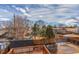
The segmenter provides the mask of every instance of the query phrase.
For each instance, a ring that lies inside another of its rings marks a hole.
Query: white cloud
[[[14,8],[16,8],[16,6],[14,5],[11,6]]]
[[[42,7],[35,8],[31,7],[33,8],[26,6],[24,8],[20,7],[15,6],[17,5],[12,5],[12,7],[16,9],[16,10],[20,12],[26,16],[30,17],[32,20],[35,19],[40,19],[49,21],[54,22],[55,21],[61,23],[67,24],[75,22],[75,20],[69,19],[67,18],[76,17],[74,16],[78,15],[78,10],[76,11],[75,7],[79,6],[77,5],[71,4],[73,5],[68,4],[62,5],[62,4],[57,6],[49,5],[45,4],[43,5],[39,5]],[[60,16],[59,18],[55,16]],[[62,16],[66,16],[64,17],[60,17]],[[30,13],[27,13],[28,12]],[[67,21],[67,19],[68,19],[68,20]]]
[[[65,18],[70,17],[76,15],[76,13],[73,14],[73,13],[66,13],[67,11],[70,11],[71,7],[73,7],[73,5],[59,5],[59,7],[55,9],[52,9],[53,6],[50,6],[50,5],[44,5],[45,6],[45,8],[43,7],[43,8],[37,8],[37,9],[31,10],[31,12],[30,13],[33,17],[35,17],[35,18],[41,18],[40,15],[42,15],[43,16],[42,19],[51,19],[53,21],[54,18],[55,20],[57,19],[59,21],[59,18],[53,16],[58,16],[59,15],[59,16],[67,16]],[[51,7],[50,9],[49,7]],[[63,19],[62,17],[61,19]],[[47,8],[48,7],[48,8]],[[56,19],[55,18],[56,18]]]
[[[0,15],[0,19],[1,18],[4,16]]]
[[[31,17],[31,15],[27,13],[24,13],[25,16],[30,17]]]
[[[25,12],[30,10],[28,9],[30,8],[24,8],[26,9],[19,7],[17,7],[13,5],[12,7],[13,7],[18,11],[19,11],[24,15],[30,17],[31,17],[31,15]]]
[[[0,21],[7,21],[11,19],[8,18],[0,18]]]
[[[34,9],[30,11],[30,14],[35,15],[43,14],[52,13],[53,11],[47,8],[37,8],[39,9]]]
[[[8,13],[9,11],[5,9],[0,9],[0,13],[4,12],[2,13]]]
[[[8,20],[5,18],[11,18],[13,15],[13,13],[6,9],[0,8],[0,21],[1,21],[4,20],[2,21]]]
[[[26,10],[22,8],[19,8],[17,9],[23,13],[26,13]]]
[[[25,7],[26,11],[29,12],[31,10],[27,7]]]
[[[57,22],[64,24],[66,24],[64,23],[68,20],[62,19]]]
[[[77,6],[79,5],[73,4],[62,4],[61,3],[60,8],[72,8]]]
[[[69,19],[64,23],[67,25],[74,25],[76,21],[77,23],[77,20],[73,19]]]
[[[55,12],[59,13],[63,13],[69,10],[68,8],[60,8],[55,10],[57,11]]]
[[[20,7],[17,7],[14,5],[11,6],[16,9],[18,11],[20,11],[24,13],[25,11],[26,13],[26,10]]]

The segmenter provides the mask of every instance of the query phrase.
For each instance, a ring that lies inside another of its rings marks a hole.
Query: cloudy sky
[[[79,22],[78,23],[79,19],[79,5],[77,4],[66,4],[68,5],[64,4],[66,5],[62,4],[58,5],[60,4],[48,4],[50,5],[44,4],[38,4],[34,5],[36,4],[32,4],[26,5],[28,4],[24,5],[26,4],[21,5],[23,4],[19,5],[21,4],[14,5],[16,4],[9,4],[11,5],[6,4],[8,5],[4,4],[2,5],[0,5],[0,21],[4,21],[11,20],[12,19],[14,14],[20,15],[21,14],[28,17],[29,20],[35,21],[39,20],[43,20],[49,23],[60,23],[69,25],[74,24],[78,24]]]

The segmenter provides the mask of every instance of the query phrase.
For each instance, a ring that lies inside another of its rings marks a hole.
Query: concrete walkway
[[[73,44],[69,43],[58,43],[58,52],[56,53],[61,54],[74,54],[79,53],[79,47]]]

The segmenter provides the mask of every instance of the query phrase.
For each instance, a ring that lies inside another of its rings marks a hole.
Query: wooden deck
[[[46,45],[39,45],[35,46],[28,46],[16,48],[9,49],[11,50],[6,54],[49,54],[50,53],[46,47],[44,46]]]
[[[64,43],[62,44],[58,44],[58,50],[57,54],[74,54],[79,53],[79,46],[73,45],[75,44],[68,43]]]
[[[63,37],[66,37],[72,40],[74,40],[79,41],[79,35],[75,34],[65,34],[67,35],[63,35]]]

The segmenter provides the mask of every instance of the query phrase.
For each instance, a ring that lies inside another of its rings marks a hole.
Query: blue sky
[[[77,24],[79,20],[79,5],[77,4],[22,4],[24,5],[20,4],[16,4],[18,5],[12,4],[4,4],[0,5],[0,21],[4,21],[11,20],[12,19],[14,14],[19,14],[17,15],[21,14],[28,17],[29,20],[35,21],[39,20],[43,20],[49,23],[51,22],[54,23],[52,22],[60,23],[64,24],[69,25]]]

